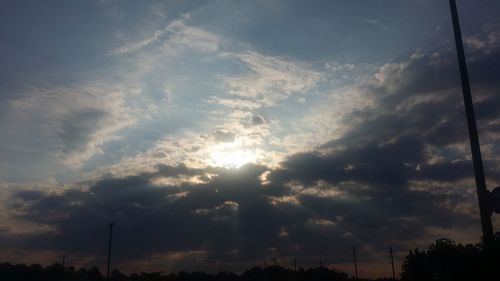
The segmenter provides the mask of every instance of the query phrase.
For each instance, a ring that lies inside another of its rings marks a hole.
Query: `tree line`
[[[489,275],[493,275],[496,281],[500,279],[500,237],[498,234],[491,252],[485,256],[483,243],[462,245],[449,239],[438,239],[425,250],[414,249],[406,256],[401,268],[400,281],[438,281],[487,280]],[[127,275],[115,269],[110,273],[110,280],[119,281],[337,281],[370,280],[374,279],[357,279],[337,270],[323,267],[293,270],[274,265],[267,268],[255,267],[240,274],[224,271],[214,274],[195,271],[191,272],[182,271],[178,273],[165,274],[164,272],[144,272]],[[46,267],[36,264],[30,265],[20,264],[0,263],[0,281],[67,281],[71,280],[92,281],[102,281],[106,279],[96,267],[88,269],[82,268],[78,270],[71,266],[65,267],[57,263]],[[379,278],[378,281],[393,280],[392,278]]]

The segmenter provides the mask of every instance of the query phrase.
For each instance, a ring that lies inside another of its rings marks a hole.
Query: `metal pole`
[[[456,3],[456,0],[449,0],[453,25],[455,40],[460,71],[461,81],[469,134],[474,170],[478,198],[483,237],[486,249],[490,247],[494,236],[492,222],[491,218],[492,212],[489,202],[489,192],[486,187],[484,172],[477,129],[473,104],[465,56]]]
[[[110,267],[111,253],[112,235],[113,227],[115,223],[111,223],[107,226],[109,226],[109,235],[108,252],[107,269],[107,280],[109,280],[110,276]]]
[[[358,270],[357,265],[356,250],[355,245],[353,245],[353,258],[355,270],[355,278],[358,279]]]
[[[390,255],[391,259],[392,271],[393,278],[394,280],[396,279],[395,274],[394,262],[393,251],[392,247],[390,247]]]

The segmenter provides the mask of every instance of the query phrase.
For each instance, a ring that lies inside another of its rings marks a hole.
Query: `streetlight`
[[[109,228],[109,236],[108,251],[107,268],[107,280],[109,280],[110,276],[110,266],[111,252],[112,236],[113,226],[116,224],[114,223],[110,223],[108,224]]]

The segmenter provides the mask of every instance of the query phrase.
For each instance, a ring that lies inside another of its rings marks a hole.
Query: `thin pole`
[[[62,266],[64,269],[65,263],[66,253],[63,253],[62,262]]]
[[[469,134],[472,155],[474,168],[475,179],[479,205],[480,215],[484,242],[486,247],[490,247],[492,241],[494,236],[491,217],[492,213],[491,208],[488,203],[489,192],[486,187],[484,172],[477,129],[468,73],[459,21],[457,8],[455,0],[450,0],[450,8],[452,17],[458,60],[459,64],[464,103],[465,107]]]
[[[107,269],[107,278],[109,281],[110,275],[110,269],[111,253],[112,237],[113,227],[115,224],[116,223],[111,223],[107,226],[109,226],[109,235],[108,252]]]
[[[357,280],[358,278],[358,272],[357,263],[356,252],[356,248],[354,244],[353,247],[353,258],[355,270],[355,276]]]
[[[396,279],[395,274],[394,262],[393,251],[392,247],[390,247],[390,255],[391,259],[392,271],[393,278],[394,280]]]

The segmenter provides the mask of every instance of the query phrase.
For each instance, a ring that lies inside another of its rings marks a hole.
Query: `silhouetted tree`
[[[341,273],[335,270],[329,269],[325,267],[317,267],[319,268],[314,268],[308,269],[304,271],[299,271],[299,281],[323,281],[321,280],[341,281],[348,280],[348,275],[345,273]]]
[[[470,244],[465,245],[457,244],[453,241],[448,239],[440,239],[435,242],[425,251],[414,250],[409,253],[402,266],[402,280],[409,281],[429,281],[434,280],[445,281],[452,280],[456,281],[463,280],[487,280],[487,267],[488,261],[481,244],[474,245]],[[488,258],[492,259],[492,263],[498,264],[499,260],[499,240],[495,240],[495,250]],[[499,277],[498,269],[493,268],[496,272],[492,273]]]
[[[100,272],[98,268],[94,267],[91,268],[91,269],[86,272],[86,278],[90,280],[102,280],[104,279],[102,274]]]
[[[253,268],[244,272],[241,277],[244,281],[265,281],[266,279],[266,273],[263,268],[258,267],[254,267],[256,268]]]
[[[218,273],[215,279],[218,281],[239,281],[240,279],[238,275],[234,273],[225,271],[222,271]]]
[[[115,269],[111,271],[110,276],[110,280],[115,281],[124,281],[128,279],[126,275],[122,274],[121,272],[116,269]]]

